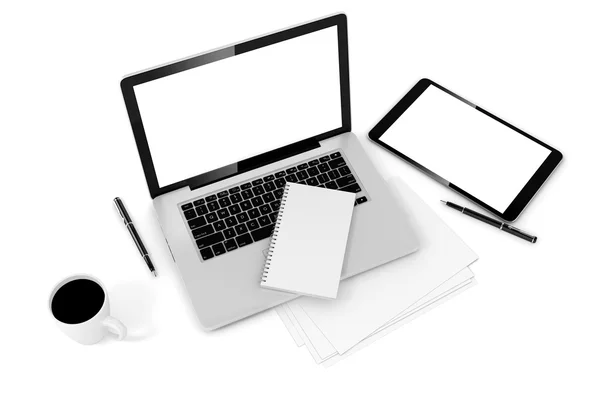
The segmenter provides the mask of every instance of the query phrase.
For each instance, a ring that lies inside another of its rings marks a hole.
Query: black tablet
[[[505,220],[514,222],[562,159],[562,154],[555,149],[428,79],[422,79],[397,103],[369,133],[370,139],[392,152],[431,177]]]

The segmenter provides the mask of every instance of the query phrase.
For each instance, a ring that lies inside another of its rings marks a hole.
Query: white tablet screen
[[[549,155],[551,151],[479,111],[431,84],[421,95],[380,138],[380,140],[500,212],[504,212],[529,180]]]

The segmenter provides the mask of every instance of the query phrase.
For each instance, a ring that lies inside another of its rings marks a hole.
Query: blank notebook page
[[[356,194],[287,182],[269,251],[261,285],[262,287],[300,294],[326,298],[335,298],[337,294],[355,200]]]

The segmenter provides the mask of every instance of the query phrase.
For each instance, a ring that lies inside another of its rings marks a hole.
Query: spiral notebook
[[[356,194],[288,182],[285,188],[269,249],[261,283],[261,287],[305,295],[334,299],[337,295]]]

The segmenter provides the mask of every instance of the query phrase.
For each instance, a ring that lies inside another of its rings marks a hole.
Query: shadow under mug
[[[81,344],[93,344],[99,342],[109,331],[117,335],[117,340],[123,340],[127,334],[127,329],[120,321],[110,316],[110,308],[107,291],[101,281],[91,275],[79,274],[67,278],[58,283],[52,291],[49,300],[50,311],[57,325],[65,334]],[[57,310],[58,304],[52,305],[58,292],[57,303],[60,299],[60,306]],[[83,316],[86,320],[80,320]]]

